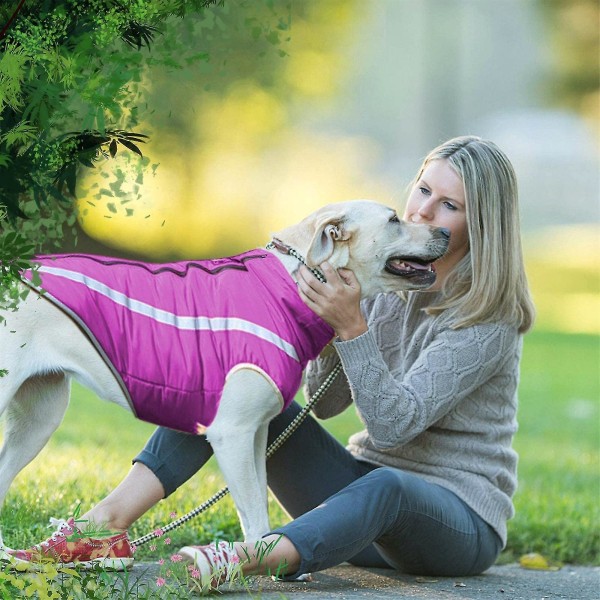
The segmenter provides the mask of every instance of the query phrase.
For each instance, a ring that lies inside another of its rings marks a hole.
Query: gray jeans
[[[291,437],[267,462],[268,484],[277,499],[294,520],[272,532],[285,535],[294,545],[302,558],[300,569],[293,576],[321,570],[347,561],[357,566],[394,568],[406,573],[421,575],[458,576],[479,574],[493,564],[501,549],[501,541],[496,532],[451,491],[395,468],[376,466],[357,459],[312,418],[308,417]],[[194,436],[159,427],[135,460],[147,465],[160,480],[168,495],[198,471],[212,455],[212,448],[204,436]],[[300,407],[295,403],[270,423],[269,444],[278,436],[299,412]]]

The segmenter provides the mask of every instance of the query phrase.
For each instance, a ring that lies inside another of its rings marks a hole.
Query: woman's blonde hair
[[[464,136],[451,139],[431,151],[425,159],[413,183],[413,187],[431,161],[445,159],[460,177],[464,186],[469,247],[469,251],[448,276],[442,288],[442,301],[426,310],[431,314],[439,314],[444,311],[453,321],[453,329],[484,322],[500,321],[514,324],[523,334],[532,326],[535,314],[526,276],[521,245],[517,182],[514,170],[506,155],[493,143],[474,136]]]

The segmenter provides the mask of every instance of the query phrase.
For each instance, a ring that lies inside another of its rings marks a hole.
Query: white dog
[[[6,412],[4,445],[0,454],[0,507],[14,478],[42,449],[63,418],[69,398],[72,377],[105,399],[132,411],[138,418],[169,427],[207,435],[238,511],[246,540],[256,540],[269,531],[265,458],[268,423],[288,405],[300,384],[301,372],[307,361],[317,356],[334,332],[301,302],[293,279],[303,257],[310,268],[328,260],[334,268],[346,267],[355,273],[364,297],[379,293],[426,288],[436,279],[431,263],[441,257],[448,247],[448,230],[401,222],[393,209],[366,200],[329,205],[274,236],[275,244],[270,250],[260,249],[233,258],[158,265],[136,263],[151,279],[187,281],[191,276],[218,279],[239,271],[246,274],[261,265],[267,265],[276,289],[262,291],[257,298],[245,282],[237,284],[242,293],[244,316],[223,317],[219,314],[184,314],[164,304],[166,295],[141,289],[121,290],[129,261],[103,258],[103,270],[113,283],[81,274],[60,259],[42,261],[40,273],[45,293],[29,293],[16,312],[3,312],[6,323],[0,327],[0,368],[9,370],[0,380],[0,414]],[[217,399],[212,409],[200,389],[216,386],[207,373],[197,375],[195,365],[204,363],[204,341],[218,337],[226,330],[234,333],[236,351],[245,351],[255,342],[267,346],[284,361],[273,367],[271,358],[233,356],[226,364],[221,389],[208,392]],[[88,324],[68,304],[74,296],[70,291],[63,301],[53,294],[53,283],[68,279],[83,288],[84,278],[100,295]],[[152,393],[147,380],[155,375],[134,370],[149,363],[146,355],[133,352],[124,358],[123,338],[139,339],[143,353],[158,349],[158,366],[151,367],[166,377],[152,407],[143,403]],[[201,342],[167,342],[151,337],[149,321],[156,321],[163,330],[203,331]],[[114,304],[135,311],[137,322],[115,342],[102,339],[107,329],[118,330],[121,318],[112,312]],[[296,345],[262,318],[297,321],[306,338]],[[176,296],[206,296],[193,282]],[[192,400],[193,407],[183,404],[180,395]],[[100,258],[72,255],[86,261]],[[274,304],[281,297],[284,306]]]

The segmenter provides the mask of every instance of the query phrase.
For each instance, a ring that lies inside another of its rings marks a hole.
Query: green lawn
[[[522,367],[520,390],[520,428],[514,444],[520,456],[519,473],[519,489],[515,499],[516,515],[509,528],[509,551],[516,555],[529,551],[538,551],[564,562],[600,564],[600,341],[598,336],[534,333],[526,338]]]
[[[600,520],[599,485],[600,465],[599,388],[600,340],[597,336],[535,332],[527,336],[522,365],[520,393],[520,428],[515,444],[520,456],[519,473],[520,485],[515,501],[517,513],[509,528],[509,546],[501,560],[508,561],[527,552],[538,551],[553,559],[571,563],[600,564],[599,542]],[[72,514],[80,502],[84,510],[108,492],[128,470],[131,458],[143,445],[154,427],[132,419],[123,409],[102,402],[75,385],[72,403],[64,422],[40,456],[22,472],[11,489],[2,514],[2,524],[6,543],[18,547],[39,541],[50,532],[45,525],[50,517]],[[171,546],[152,549],[149,544],[140,548],[141,556],[167,555],[183,543],[208,541],[216,535],[231,537],[240,536],[232,501],[228,498],[171,534]],[[170,512],[184,513],[201,503],[224,484],[215,465],[210,465],[206,470],[140,520],[132,532],[133,536],[141,535],[168,521]],[[351,407],[341,415],[324,423],[342,442],[360,426]],[[272,524],[283,522],[287,518],[275,501],[271,501]]]

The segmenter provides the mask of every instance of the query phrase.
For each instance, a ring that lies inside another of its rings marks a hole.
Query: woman
[[[516,179],[510,161],[493,143],[472,136],[452,139],[429,153],[412,185],[404,216],[405,220],[448,228],[451,233],[449,252],[435,264],[437,281],[428,291],[381,295],[359,304],[359,285],[351,272],[321,265],[328,283],[319,282],[304,268],[299,272],[298,287],[302,300],[333,327],[337,335],[332,348],[308,367],[307,392],[311,395],[340,359],[346,376],[339,376],[314,410],[319,418],[333,417],[353,402],[366,429],[350,438],[348,449],[338,444],[313,418],[308,418],[268,463],[269,487],[294,520],[268,534],[258,548],[241,542],[186,548],[180,550],[214,586],[228,578],[236,564],[246,573],[274,573],[293,578],[347,561],[360,566],[389,567],[415,574],[453,576],[477,574],[491,566],[506,543],[506,522],[513,514],[517,456],[510,446],[516,429],[516,397],[522,336],[532,325],[534,314],[525,274],[521,250]],[[184,482],[207,461],[212,453],[206,439],[160,429],[152,437],[122,484],[83,518],[124,532],[141,514]],[[16,555],[26,561],[49,555],[66,562],[75,558],[63,539],[76,529],[71,519],[43,544]],[[91,543],[102,545],[109,558],[130,560],[131,553],[124,533]],[[300,408],[294,405],[270,424],[272,439],[288,425]]]

